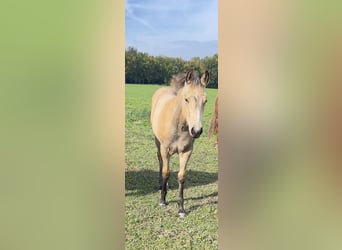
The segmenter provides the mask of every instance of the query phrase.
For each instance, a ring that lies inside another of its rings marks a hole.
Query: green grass
[[[126,84],[126,120],[125,129],[126,143],[125,194],[125,233],[126,249],[218,249],[218,162],[217,151],[214,147],[215,139],[207,140],[210,121],[214,110],[214,103],[217,93],[217,89],[206,89],[208,101],[203,114],[203,134],[195,141],[193,153],[188,163],[184,194],[184,204],[187,214],[186,218],[179,218],[177,205],[178,189],[177,177],[178,167],[178,155],[173,155],[170,161],[171,175],[169,181],[169,188],[167,196],[168,206],[161,208],[159,204],[160,194],[158,187],[159,169],[153,135],[149,120],[151,98],[155,90],[162,86],[155,85]]]

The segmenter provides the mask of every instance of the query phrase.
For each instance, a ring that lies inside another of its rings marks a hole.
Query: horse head
[[[189,133],[193,138],[198,138],[201,134],[203,130],[202,125],[202,116],[205,105],[207,101],[206,93],[205,92],[205,88],[208,84],[209,80],[209,72],[207,71],[200,77],[192,71],[188,71],[186,76],[185,83],[181,94],[182,98],[182,113],[188,127]]]

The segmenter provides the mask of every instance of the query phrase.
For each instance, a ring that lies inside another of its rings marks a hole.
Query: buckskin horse
[[[198,73],[191,70],[186,73],[181,73],[174,76],[171,81],[171,86],[161,88],[156,91],[152,98],[152,106],[150,119],[157,149],[157,155],[159,163],[159,182],[161,190],[160,206],[166,206],[167,183],[170,175],[169,162],[171,156],[177,153],[179,157],[179,170],[178,174],[179,194],[178,200],[179,216],[184,217],[186,213],[184,207],[184,201],[183,194],[187,163],[192,153],[194,140],[200,136],[203,130],[202,125],[202,116],[205,105],[207,101],[205,89],[209,81],[209,72],[207,71],[200,77]]]

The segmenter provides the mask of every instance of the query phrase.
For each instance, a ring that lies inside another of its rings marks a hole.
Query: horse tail
[[[217,127],[218,123],[217,125],[218,113],[218,95],[215,100],[215,108],[213,116],[211,120],[210,127],[208,133],[208,139],[210,140],[214,132],[214,130],[217,130]]]
[[[210,140],[214,132],[216,125],[215,127],[216,123],[215,125],[216,121],[216,116],[214,115],[211,120],[211,121],[208,133],[208,139]]]

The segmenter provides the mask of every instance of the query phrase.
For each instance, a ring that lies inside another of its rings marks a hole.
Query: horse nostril
[[[194,136],[192,137],[197,138],[202,134],[203,130],[202,127],[200,130],[196,131],[194,127],[192,128],[191,129],[191,136]]]

